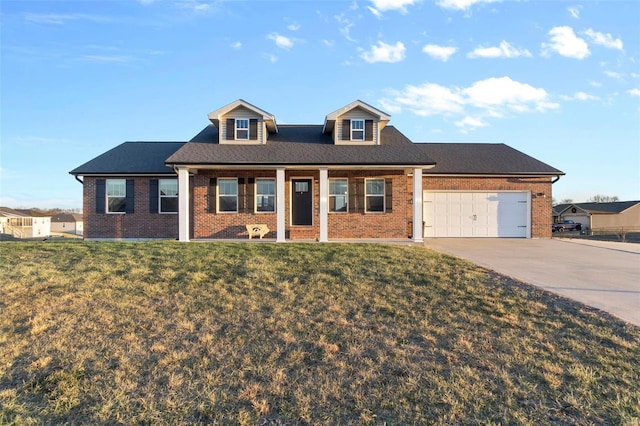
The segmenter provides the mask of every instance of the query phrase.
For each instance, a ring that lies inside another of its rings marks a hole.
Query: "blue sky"
[[[82,186],[67,172],[122,142],[139,140],[186,141],[208,124],[207,114],[241,97],[276,116],[278,123],[321,124],[327,114],[358,98],[389,113],[395,126],[415,142],[504,142],[567,173],[553,186],[555,200],[570,199],[579,202],[597,194],[617,196],[622,200],[640,200],[640,1],[497,1],[457,0],[263,1],[146,0],[20,1],[0,0],[1,63],[0,206],[80,208]]]

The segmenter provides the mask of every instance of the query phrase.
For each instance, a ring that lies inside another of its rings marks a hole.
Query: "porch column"
[[[423,243],[423,197],[422,174],[422,168],[414,168],[413,173],[413,202],[412,206],[413,208],[413,241],[417,243]]]
[[[285,242],[285,228],[286,224],[285,215],[286,208],[285,197],[285,168],[278,168],[276,171],[276,203],[277,221],[276,242]]]
[[[187,168],[178,167],[178,211],[179,233],[179,241],[184,242],[189,242],[190,238],[189,237],[190,233],[189,226],[190,219],[189,204],[189,173]]]
[[[320,168],[319,173],[319,215],[320,213],[319,223],[320,229],[319,242],[328,242],[328,191],[329,193],[328,184],[328,168]]]

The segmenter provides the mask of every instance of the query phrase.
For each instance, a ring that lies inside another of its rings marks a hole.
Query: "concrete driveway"
[[[608,312],[628,322],[640,326],[640,244],[596,242],[577,240],[549,239],[476,239],[457,238],[453,239],[425,239],[424,247],[462,258],[497,272]]]

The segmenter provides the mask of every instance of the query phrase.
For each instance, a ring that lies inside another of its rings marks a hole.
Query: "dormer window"
[[[363,141],[365,138],[365,129],[364,125],[365,119],[351,119],[351,140],[358,141]]]
[[[235,128],[236,132],[235,137],[236,140],[248,140],[249,138],[249,119],[236,119],[235,122]]]

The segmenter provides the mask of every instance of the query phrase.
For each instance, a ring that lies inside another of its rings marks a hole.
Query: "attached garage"
[[[531,192],[527,191],[425,191],[423,195],[423,207],[424,237],[429,238],[477,237],[494,238],[531,238]]]

